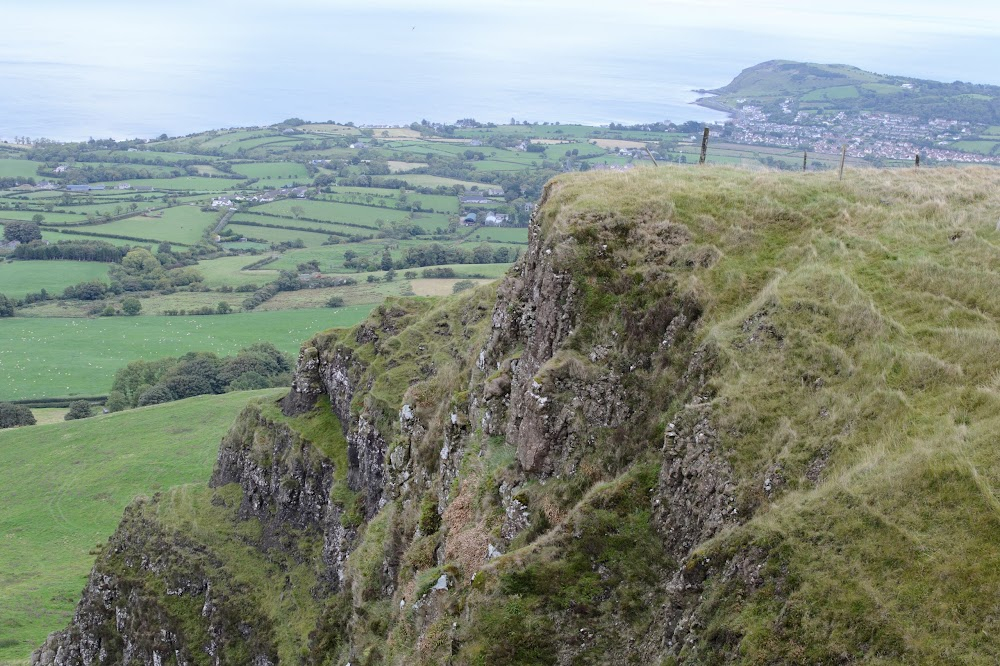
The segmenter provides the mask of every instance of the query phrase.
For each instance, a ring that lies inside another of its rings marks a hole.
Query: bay
[[[1000,23],[990,28],[990,15],[958,12],[948,23],[934,22],[936,10],[919,11],[919,3],[871,9],[851,0],[834,13],[806,12],[787,1],[775,0],[750,11],[738,3],[636,0],[619,3],[503,1],[480,5],[441,0],[421,4],[381,0],[363,5],[335,1],[293,0],[283,3],[176,0],[138,4],[115,0],[91,1],[41,0],[26,6],[5,8],[6,35],[0,43],[0,140],[23,136],[67,140],[181,135],[212,128],[276,123],[288,117],[374,124],[405,124],[422,119],[444,122],[470,117],[483,121],[531,120],[593,124],[725,119],[723,114],[693,105],[697,89],[723,86],[744,68],[774,58],[850,63],[879,72],[986,82],[995,77],[988,53],[1000,53]]]

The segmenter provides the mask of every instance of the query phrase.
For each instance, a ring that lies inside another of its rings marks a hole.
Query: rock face
[[[353,331],[322,333],[303,346],[290,392],[279,405],[250,405],[223,441],[209,488],[191,505],[175,494],[132,507],[96,564],[70,628],[54,634],[32,657],[32,664],[496,663],[620,663],[683,656],[698,628],[705,580],[749,580],[752,558],[737,552],[708,567],[692,557],[701,545],[744,519],[732,469],[724,456],[711,399],[716,357],[699,330],[702,303],[666,266],[705,266],[718,258],[718,251],[696,249],[683,225],[659,217],[607,215],[560,221],[558,207],[544,202],[530,227],[529,250],[494,291],[487,288],[442,302],[391,300]],[[202,523],[210,513],[219,526],[217,535]]]

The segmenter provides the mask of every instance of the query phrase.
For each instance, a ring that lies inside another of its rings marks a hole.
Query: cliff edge
[[[303,345],[291,390],[280,402],[250,404],[223,441],[208,485],[180,487],[132,505],[98,558],[71,625],[35,651],[32,664],[271,664],[984,663],[1000,652],[996,600],[1000,594],[1000,464],[995,445],[1000,407],[1000,172],[973,169],[850,172],[843,183],[828,175],[668,168],[559,177],[550,183],[530,228],[530,249],[501,282],[448,299],[390,299],[357,328],[322,332]]]

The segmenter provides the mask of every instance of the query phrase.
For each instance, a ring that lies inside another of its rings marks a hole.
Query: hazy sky
[[[156,126],[174,132],[202,124],[271,123],[291,115],[373,122],[408,122],[420,117],[450,121],[465,114],[492,120],[512,117],[588,122],[701,118],[708,112],[682,108],[694,98],[690,89],[723,86],[744,68],[771,58],[852,64],[876,72],[926,78],[1000,84],[1000,3],[993,1],[847,0],[825,3],[784,0],[601,0],[502,0],[358,1],[298,0],[180,0],[138,3],[133,0],[35,0],[4,7],[4,35],[0,46],[0,137],[20,132],[59,137],[89,128],[98,136],[151,131]]]
[[[880,71],[911,65],[916,71],[890,72],[930,76],[953,72],[947,78],[1000,83],[1000,73],[994,73],[1000,53],[981,52],[979,58],[970,59],[963,44],[1000,38],[1000,4],[994,0],[933,1],[929,0],[841,0],[825,3],[796,0],[600,0],[503,0],[345,1],[315,0],[180,0],[137,3],[132,0],[36,0],[4,7],[6,29],[0,55],[36,50],[43,43],[54,59],[70,58],[83,65],[114,65],[135,59],[168,60],[179,49],[192,49],[208,57],[240,57],[265,51],[276,30],[296,29],[285,20],[300,16],[302,35],[335,43],[345,30],[364,30],[388,52],[404,57],[415,48],[447,51],[496,49],[499,55],[514,50],[558,58],[563,54],[599,49],[602,43],[632,43],[638,56],[645,52],[659,53],[664,42],[694,34],[707,54],[741,33],[754,40],[768,37],[775,52],[771,57],[845,62]]]

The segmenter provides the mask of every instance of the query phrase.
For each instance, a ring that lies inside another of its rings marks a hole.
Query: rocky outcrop
[[[239,484],[242,491],[239,517],[244,520],[255,518],[263,525],[264,544],[269,544],[275,536],[288,527],[300,529],[319,529],[331,510],[330,497],[334,472],[333,462],[318,448],[303,438],[289,425],[268,419],[256,407],[249,407],[222,441],[214,472],[209,482],[209,487],[218,487],[233,483]]]
[[[236,663],[243,659],[257,666],[271,666],[277,663],[269,619],[251,607],[236,606],[214,589],[210,570],[222,564],[206,554],[203,547],[179,533],[167,531],[144,515],[142,503],[129,507],[118,530],[106,546],[89,579],[70,628],[53,634],[32,657],[33,666],[73,666],[97,664],[163,664]]]
[[[346,662],[382,663],[387,645],[394,646],[396,663],[455,661],[486,616],[478,611],[506,593],[496,581],[516,566],[529,566],[545,547],[557,561],[594,524],[588,513],[597,509],[587,487],[616,483],[637,465],[658,468],[657,483],[638,491],[629,480],[617,507],[623,524],[635,517],[660,543],[655,561],[674,564],[654,586],[676,642],[699,599],[667,584],[698,545],[744,518],[735,508],[733,474],[722,454],[706,388],[713,371],[707,349],[696,347],[700,306],[666,277],[637,273],[635,255],[649,233],[661,233],[653,251],[660,261],[688,238],[676,223],[638,232],[644,220],[610,219],[597,224],[546,226],[538,216],[531,224],[529,250],[497,289],[495,302],[483,303],[485,289],[439,305],[404,301],[384,305],[354,331],[321,334],[302,347],[291,389],[279,406],[250,406],[224,439],[210,484],[220,505],[233,495],[235,528],[254,559],[281,564],[278,576],[256,584],[273,585],[283,568],[307,568],[315,629],[306,646],[272,634],[275,610],[262,611],[250,633],[231,618],[257,591],[217,592],[226,565],[224,551],[185,540],[183,525],[172,533],[150,518],[125,521],[108,547],[117,559],[99,560],[70,629],[53,635],[35,657],[36,664],[199,662],[206,653],[214,663],[273,663],[281,650],[323,664],[335,653]],[[574,615],[553,609],[537,612],[559,632],[574,634],[557,658],[569,664],[596,644]],[[195,617],[180,615],[167,599],[201,600]],[[599,552],[588,552],[600,582],[615,579]],[[631,648],[613,654],[637,656],[648,644],[634,637]],[[126,581],[151,574],[139,595]],[[174,557],[172,567],[149,566],[161,557]],[[281,584],[293,595],[291,574]],[[673,643],[656,647],[663,654],[671,653]],[[183,581],[163,576],[187,571]],[[607,550],[604,533],[592,537]],[[611,624],[620,612],[603,611]],[[594,237],[582,242],[581,227]]]

